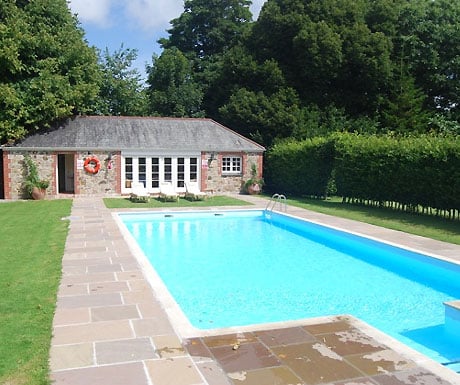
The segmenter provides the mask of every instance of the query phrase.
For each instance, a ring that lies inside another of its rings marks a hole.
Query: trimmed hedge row
[[[419,206],[423,208],[433,208],[441,210],[460,210],[460,143],[457,138],[450,138],[427,136],[412,138],[401,138],[397,139],[387,136],[364,136],[344,134],[337,137],[335,141],[336,156],[335,163],[335,181],[338,194],[346,199],[370,200],[382,204],[386,202],[396,202],[403,205],[407,209],[413,211],[418,210]]]
[[[430,209],[443,210],[449,216],[459,215],[460,205],[460,142],[458,137],[441,137],[425,136],[410,138],[396,138],[389,136],[367,136],[343,133],[326,138],[280,144],[268,152],[266,165],[267,185],[272,191],[286,192],[293,195],[323,197],[332,181],[337,189],[336,194],[343,197],[344,201],[367,203],[383,206],[392,206],[411,211]]]
[[[327,190],[327,186],[331,178],[334,158],[334,142],[329,139],[317,137],[299,142],[296,141],[286,142],[273,146],[267,154],[266,160],[265,175],[268,189],[272,191],[277,191],[287,194],[302,196],[325,197]]]

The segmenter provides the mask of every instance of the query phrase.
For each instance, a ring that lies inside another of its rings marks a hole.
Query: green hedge
[[[337,195],[342,196],[345,201],[367,203],[375,205],[396,207],[406,210],[414,211],[435,209],[444,212],[449,216],[459,215],[460,205],[460,141],[458,137],[442,137],[426,136],[403,138],[388,136],[365,135],[341,133],[327,138],[315,138],[297,142],[285,142],[274,146],[267,154],[265,171],[267,187],[270,191],[292,195],[322,197],[326,196],[330,185],[335,185]]]
[[[460,210],[460,143],[457,137],[442,137],[424,136],[413,138],[396,138],[389,136],[365,136],[349,134],[341,134],[334,137],[336,155],[334,168],[337,194],[348,200],[372,201],[380,204],[397,203],[410,210],[416,210],[420,208],[432,208],[440,210]]]
[[[327,189],[331,176],[334,160],[334,144],[330,139],[322,138],[313,138],[298,142],[284,142],[273,146],[267,154],[265,172],[267,187],[270,191],[299,196],[325,197],[327,193]]]

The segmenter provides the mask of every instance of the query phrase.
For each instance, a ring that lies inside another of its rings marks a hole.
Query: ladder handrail
[[[287,200],[285,196],[286,195],[276,193],[272,195],[272,196],[268,202],[265,210],[269,211],[273,211],[277,205],[275,204],[279,204],[280,208],[280,212],[281,211],[287,212]]]

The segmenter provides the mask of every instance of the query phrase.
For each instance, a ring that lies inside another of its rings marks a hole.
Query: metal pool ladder
[[[285,196],[286,195],[274,193],[268,202],[265,210],[269,211],[273,211],[276,207],[278,204],[279,206],[279,211],[283,211],[286,212],[287,210],[287,200]]]

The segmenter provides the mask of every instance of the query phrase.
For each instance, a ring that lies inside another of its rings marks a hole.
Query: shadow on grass
[[[133,202],[128,198],[104,198],[104,202],[107,208],[111,209],[124,208],[167,208],[190,207],[202,207],[225,206],[242,206],[251,205],[251,203],[231,197],[223,196],[213,196],[201,201],[191,201],[181,198],[180,198],[178,202],[165,202],[156,198],[151,198],[149,202]]]
[[[355,220],[409,233],[457,244],[460,244],[460,222],[457,220],[450,220],[432,215],[424,214],[414,214],[395,210],[388,208],[381,208],[355,204],[342,203],[341,198],[334,198],[323,200],[303,198],[289,198],[289,204],[299,207],[326,214]]]

